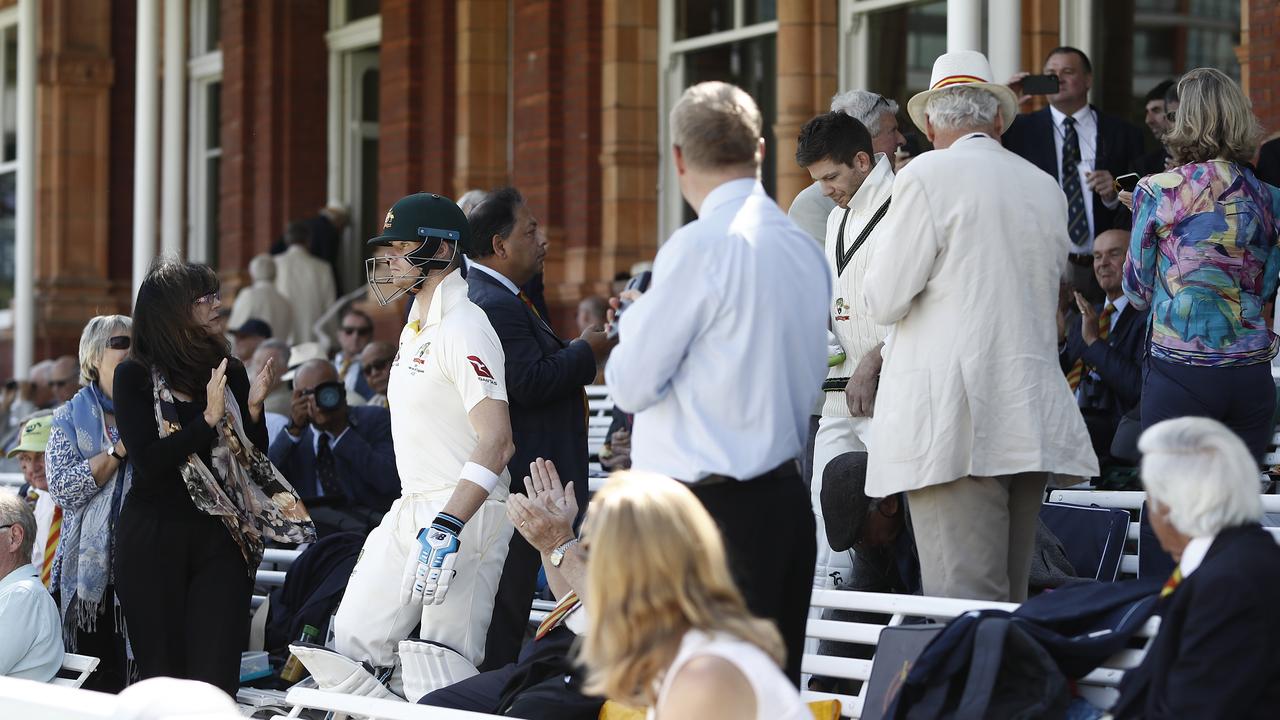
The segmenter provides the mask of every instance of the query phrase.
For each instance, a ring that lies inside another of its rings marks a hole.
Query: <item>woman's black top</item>
[[[197,454],[214,473],[210,453],[216,437],[215,429],[209,427],[203,416],[206,405],[203,394],[189,402],[174,400],[181,430],[161,440],[156,417],[151,372],[147,367],[131,359],[123,362],[116,369],[113,393],[117,425],[128,456],[134,467],[130,499],[145,500],[179,510],[196,511],[179,472],[191,453]],[[232,393],[239,407],[246,436],[265,454],[268,444],[265,417],[255,423],[251,420],[247,403],[250,386],[245,367],[235,358],[229,360],[226,372],[228,392]]]

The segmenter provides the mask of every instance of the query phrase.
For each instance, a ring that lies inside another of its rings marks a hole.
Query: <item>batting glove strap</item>
[[[432,528],[442,530],[450,533],[456,536],[460,535],[464,526],[464,521],[448,513],[440,512],[436,517],[432,524]]]

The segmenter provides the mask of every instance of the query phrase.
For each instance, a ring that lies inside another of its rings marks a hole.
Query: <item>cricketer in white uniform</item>
[[[796,159],[812,161],[805,166],[827,195],[838,203],[826,219],[825,252],[833,277],[833,293],[829,313],[830,327],[838,347],[833,348],[832,365],[823,384],[824,398],[814,449],[811,500],[818,522],[818,550],[815,568],[815,588],[832,588],[850,581],[852,557],[832,550],[826,536],[820,497],[824,469],[832,458],[848,452],[867,452],[870,408],[860,408],[856,417],[850,407],[862,398],[848,388],[850,382],[870,383],[869,397],[874,400],[874,384],[880,363],[879,351],[889,328],[873,323],[862,299],[862,281],[877,238],[876,227],[888,210],[894,178],[890,157],[874,152],[870,136],[862,123],[839,111],[815,117],[802,131]],[[840,161],[840,156],[852,157],[851,165]]]
[[[369,242],[390,248],[390,254],[368,260],[370,282],[381,303],[389,303],[406,292],[416,292],[409,322],[403,330],[388,386],[392,432],[403,493],[366,540],[334,620],[336,651],[350,660],[365,661],[378,670],[394,669],[389,686],[409,700],[475,674],[482,658],[496,591],[513,529],[504,509],[510,479],[506,467],[512,451],[502,347],[485,314],[467,298],[467,283],[458,270],[468,227],[465,215],[449,198],[420,192],[402,199],[387,213],[382,235]],[[385,691],[366,682],[328,674],[321,688],[385,696]],[[421,622],[420,641],[405,638]]]

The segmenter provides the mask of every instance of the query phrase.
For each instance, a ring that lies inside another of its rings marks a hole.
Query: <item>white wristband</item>
[[[460,478],[471,482],[483,488],[487,492],[492,492],[496,487],[500,481],[500,476],[479,464],[472,462],[466,462],[460,473]]]

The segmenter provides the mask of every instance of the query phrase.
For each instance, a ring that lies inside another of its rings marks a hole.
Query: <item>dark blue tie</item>
[[[1078,166],[1081,159],[1078,137],[1075,127],[1075,119],[1067,116],[1064,120],[1064,136],[1062,162],[1062,187],[1068,201],[1068,226],[1071,243],[1077,248],[1083,248],[1087,246],[1089,238],[1088,224]]]
[[[330,439],[328,433],[321,433],[318,440],[318,446],[316,456],[316,467],[317,477],[325,496],[338,498],[344,495],[342,488],[338,481],[335,458],[331,448]]]

